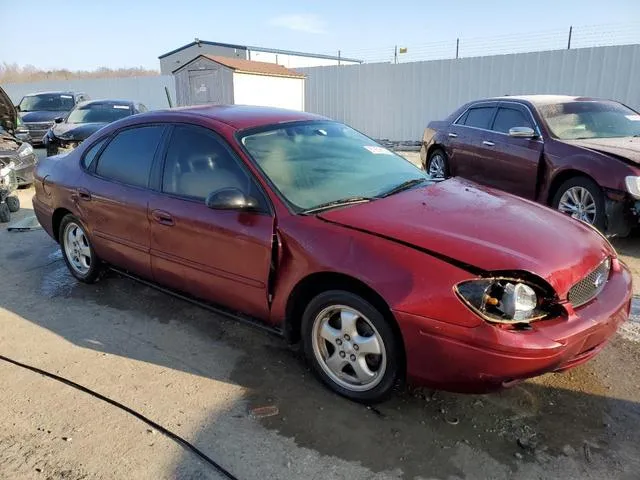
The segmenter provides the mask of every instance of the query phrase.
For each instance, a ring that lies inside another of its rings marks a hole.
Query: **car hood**
[[[625,158],[635,163],[640,164],[640,138],[636,137],[620,137],[616,138],[601,138],[593,139],[565,140],[566,143],[597,151],[603,153]]]
[[[574,284],[597,266],[606,256],[615,254],[607,242],[590,227],[548,208],[503,192],[486,188],[465,180],[455,178],[429,186],[407,191],[374,201],[325,212],[318,215],[321,219],[379,236],[416,248],[476,274],[484,274],[488,272],[527,271],[547,281],[563,299]]]
[[[12,101],[11,100],[4,90],[0,86],[0,124],[8,131],[12,131],[16,128],[17,124],[17,113]]]
[[[52,130],[56,137],[65,140],[83,141],[95,132],[106,125],[106,123],[86,123],[82,124],[64,123],[59,124],[55,124]]]
[[[20,112],[20,117],[23,122],[46,122],[53,121],[57,117],[64,117],[67,112],[61,111],[29,111],[25,112]]]

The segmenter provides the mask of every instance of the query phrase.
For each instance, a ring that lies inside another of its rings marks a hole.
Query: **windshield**
[[[67,123],[109,123],[128,116],[132,114],[130,106],[125,104],[88,104],[90,105],[81,106],[71,111],[67,119]]]
[[[25,112],[32,111],[58,111],[63,112],[71,110],[75,104],[73,96],[65,94],[40,94],[36,95],[24,96],[19,105],[21,111]]]
[[[628,137],[640,135],[640,114],[616,102],[608,101],[578,101],[568,103],[549,105],[540,108],[540,112],[554,136],[565,140],[575,139]]]
[[[415,179],[420,180],[428,178],[425,173],[403,158],[377,144],[367,137],[344,125],[334,122],[306,122],[274,127],[270,130],[244,136],[241,141],[253,158],[285,198],[298,210],[308,210],[328,203],[350,198],[368,198],[383,195],[403,183]]]

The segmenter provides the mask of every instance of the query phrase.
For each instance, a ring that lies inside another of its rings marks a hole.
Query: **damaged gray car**
[[[5,169],[11,165],[11,170],[14,172],[17,185],[27,187],[33,183],[33,174],[38,158],[32,146],[28,143],[18,138],[19,130],[19,124],[18,115],[14,106],[10,99],[4,90],[0,86],[0,168]]]

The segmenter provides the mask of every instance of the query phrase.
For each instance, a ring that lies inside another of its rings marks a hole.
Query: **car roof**
[[[535,94],[537,95],[517,95],[496,97],[487,99],[484,101],[505,101],[516,100],[530,103],[535,106],[541,106],[580,101],[608,101],[606,100],[597,98],[589,97],[562,95]]]
[[[105,99],[97,99],[93,100],[90,100],[79,102],[76,107],[82,107],[87,106],[93,104],[120,105],[125,105],[132,106],[137,103],[131,100],[106,99]]]
[[[50,94],[71,95],[78,95],[82,94],[81,92],[65,91],[43,91],[39,92],[31,93],[24,95],[26,97],[30,96],[34,96],[46,94]]]
[[[239,130],[281,123],[301,121],[318,120],[327,120],[327,118],[322,116],[304,112],[271,107],[240,105],[201,105],[203,106],[180,107],[167,110],[163,110],[142,114],[145,116],[151,116],[157,114],[189,114],[201,116],[213,119],[219,121]]]

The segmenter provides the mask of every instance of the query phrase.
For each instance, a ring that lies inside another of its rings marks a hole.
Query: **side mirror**
[[[537,136],[535,132],[532,128],[528,127],[513,127],[509,129],[509,136],[513,137],[522,138],[533,138]]]
[[[259,207],[257,200],[244,194],[243,192],[236,188],[226,188],[210,193],[206,198],[205,203],[208,208],[219,210],[253,210]]]
[[[55,123],[62,123],[64,120],[64,118],[62,117],[56,117],[54,120]]]

